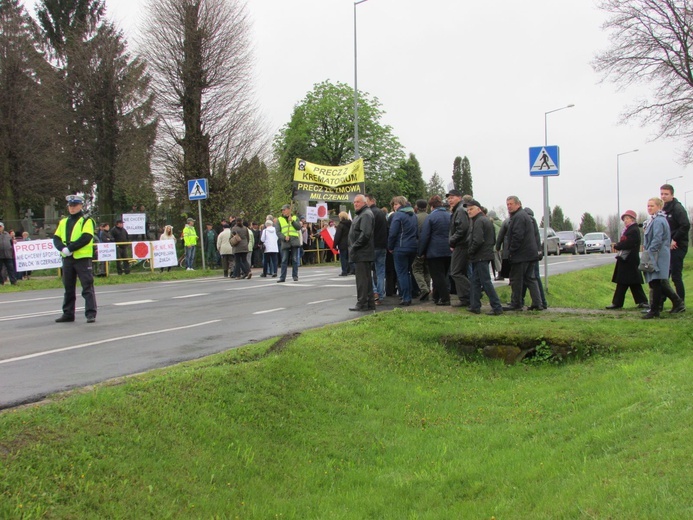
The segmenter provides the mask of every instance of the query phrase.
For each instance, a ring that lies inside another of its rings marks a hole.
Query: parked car
[[[605,253],[611,251],[611,241],[609,237],[605,233],[599,232],[592,232],[594,233],[589,233],[584,236],[585,245],[587,253],[594,252],[598,252]]]
[[[547,249],[548,255],[560,255],[561,251],[560,244],[560,239],[552,228],[549,227],[547,232],[548,240],[547,245]],[[541,241],[541,250],[544,251],[544,244],[545,240],[544,233],[544,228],[539,228],[539,230]]]
[[[586,252],[585,242],[581,233],[577,231],[559,231],[556,233],[560,240],[560,248],[562,253],[585,254]]]

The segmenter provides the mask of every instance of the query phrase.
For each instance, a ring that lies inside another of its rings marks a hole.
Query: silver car
[[[589,233],[584,236],[585,248],[587,253],[594,252],[598,252],[605,253],[611,251],[611,239],[605,233],[599,232],[592,232],[594,233]]]

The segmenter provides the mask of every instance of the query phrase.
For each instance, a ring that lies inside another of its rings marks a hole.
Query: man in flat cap
[[[68,195],[66,198],[68,206],[69,216],[61,220],[58,225],[53,238],[54,247],[62,254],[62,279],[65,290],[61,316],[54,321],[59,322],[75,322],[76,288],[76,282],[78,277],[82,288],[82,295],[85,301],[85,315],[88,323],[94,323],[96,319],[97,309],[93,279],[92,263],[93,251],[93,239],[95,224],[92,218],[85,216],[83,212],[84,197],[78,195]]]
[[[279,241],[281,245],[281,271],[278,283],[286,282],[287,268],[290,255],[291,256],[292,266],[292,277],[294,281],[298,281],[298,268],[300,261],[299,252],[302,244],[301,223],[299,219],[294,215],[292,215],[291,206],[287,204],[282,207],[281,216],[278,217],[276,229]]]
[[[449,236],[449,244],[452,253],[450,267],[450,275],[455,285],[458,302],[450,304],[454,306],[467,307],[470,303],[470,284],[468,276],[469,261],[468,256],[470,225],[469,217],[463,201],[463,195],[459,190],[453,189],[445,195],[452,211],[450,219]]]
[[[194,227],[195,221],[193,218],[188,218],[185,226],[183,230],[183,238],[185,250],[186,266],[186,270],[194,270],[194,267],[196,247],[198,240],[198,236]]]

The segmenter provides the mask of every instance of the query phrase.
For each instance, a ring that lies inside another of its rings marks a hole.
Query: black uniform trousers
[[[87,258],[75,259],[71,256],[63,258],[63,268],[62,279],[65,290],[62,310],[63,316],[74,318],[75,314],[76,296],[76,283],[78,278],[82,287],[82,295],[85,301],[85,315],[87,318],[96,317],[97,307],[95,295],[93,274],[92,267],[92,258]]]

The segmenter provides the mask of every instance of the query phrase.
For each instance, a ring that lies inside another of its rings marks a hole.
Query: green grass
[[[609,314],[535,313],[497,317],[471,315],[463,311],[438,313],[393,311],[310,331],[277,347],[270,341],[84,391],[56,397],[52,403],[0,413],[0,518],[223,518],[436,519],[465,518],[527,519],[598,518],[679,519],[693,516],[692,407],[690,377],[693,366],[693,317],[687,314],[644,322],[636,310]],[[439,340],[451,336],[476,345],[568,341],[591,346],[591,356],[559,365],[528,362],[510,366],[478,356],[466,356]],[[610,268],[552,277],[550,305],[564,308],[578,286],[582,292],[581,307],[599,308],[610,302]]]

